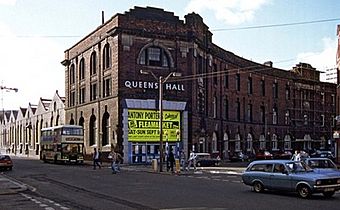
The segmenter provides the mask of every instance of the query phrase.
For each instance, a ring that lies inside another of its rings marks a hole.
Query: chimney
[[[104,11],[102,11],[102,24],[104,24]]]
[[[270,67],[274,66],[273,65],[273,62],[271,61],[268,61],[264,62],[264,65]]]

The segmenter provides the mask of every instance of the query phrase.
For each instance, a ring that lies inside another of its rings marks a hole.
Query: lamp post
[[[176,72],[172,72],[168,74],[164,79],[163,76],[161,76],[157,77],[152,71],[148,70],[140,70],[140,73],[143,74],[151,74],[157,81],[158,79],[159,87],[159,129],[160,147],[160,164],[159,171],[162,172],[163,170],[163,153],[164,155],[163,146],[163,103],[163,84],[171,77],[180,77],[181,75],[181,73]]]

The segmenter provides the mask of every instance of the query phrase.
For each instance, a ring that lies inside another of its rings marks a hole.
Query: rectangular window
[[[80,90],[79,98],[79,102],[80,104],[85,103],[85,87],[82,87]]]
[[[70,106],[75,106],[75,91],[71,91],[70,94],[70,98],[69,102]]]
[[[325,102],[325,95],[322,91],[321,96],[321,104],[324,104]]]
[[[224,79],[224,87],[227,88],[228,88],[229,85],[228,82],[229,79],[227,70],[225,68]]]
[[[224,107],[224,113],[225,119],[228,119],[229,117],[229,113],[228,100],[226,97],[224,101],[224,105],[225,109]]]
[[[241,115],[240,111],[241,112],[240,102],[238,102],[240,101],[236,102],[237,111],[236,115],[237,113],[236,119],[237,117],[237,121],[240,121]]]
[[[90,100],[92,101],[97,99],[97,85],[98,84],[95,83],[91,84],[90,96]]]
[[[253,91],[251,90],[253,90],[252,85],[252,78],[250,77],[248,77],[247,88],[248,94],[252,94]]]
[[[273,96],[274,98],[278,98],[278,84],[276,81],[273,85]]]
[[[260,115],[261,123],[264,124],[265,124],[265,116],[266,118],[265,113],[265,108],[266,107],[262,106],[260,108]]]
[[[265,96],[265,81],[263,80],[260,81],[261,91],[261,96]]]
[[[112,82],[111,78],[106,78],[105,80],[104,78],[103,87],[103,97],[107,97],[112,95],[112,84],[111,80]]]
[[[252,120],[252,104],[248,104],[247,107],[247,118],[248,122],[252,122],[253,118]]]
[[[213,118],[216,118],[217,116],[217,99],[215,96],[213,99]]]
[[[323,113],[321,116],[321,127],[324,127],[325,125],[325,116]]]
[[[240,74],[236,74],[236,79],[235,77],[236,81],[236,90],[239,91],[240,91]]]
[[[215,86],[217,86],[218,80],[217,68],[217,64],[215,62],[213,65],[213,82]]]

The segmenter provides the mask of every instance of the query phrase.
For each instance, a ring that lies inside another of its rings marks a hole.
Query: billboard
[[[160,138],[159,129],[159,111],[153,110],[146,110],[128,109],[128,141],[133,142],[159,142]],[[179,140],[181,119],[180,111],[163,111],[163,141],[175,142]]]

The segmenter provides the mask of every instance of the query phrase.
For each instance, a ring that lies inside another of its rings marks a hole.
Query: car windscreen
[[[312,168],[311,168],[306,164],[303,162],[298,161],[294,162],[290,162],[286,163],[286,167],[290,173],[294,173],[305,172],[312,171]]]

